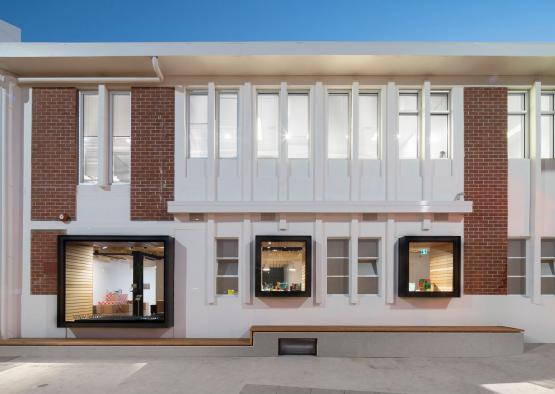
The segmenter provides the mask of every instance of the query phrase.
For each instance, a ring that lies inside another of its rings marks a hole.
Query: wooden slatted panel
[[[433,288],[434,291],[453,291],[453,247],[451,243],[441,243],[441,245],[435,243],[430,250],[429,258],[430,260],[430,280],[433,286],[438,288]]]
[[[75,315],[88,315],[93,313],[93,250],[92,246],[78,245],[67,244],[66,248],[66,277],[65,290],[66,294],[65,317],[67,322],[75,320]]]

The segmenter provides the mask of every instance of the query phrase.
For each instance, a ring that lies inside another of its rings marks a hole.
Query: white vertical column
[[[110,178],[111,172],[111,147],[112,145],[110,139],[110,96],[105,84],[100,84],[98,87],[98,186],[104,189],[108,188],[112,182]]]
[[[240,282],[241,286],[240,291],[241,299],[244,304],[248,304],[252,303],[251,286],[252,269],[251,258],[252,232],[251,222],[250,218],[245,217],[242,222],[240,242],[240,264],[241,268],[240,273]]]
[[[353,82],[352,87],[352,98],[351,141],[351,146],[350,181],[350,194],[351,200],[356,201],[360,200],[360,170],[358,154],[359,150],[359,82]]]
[[[462,86],[454,86],[451,90],[451,125],[450,148],[452,152],[452,176],[454,176],[457,181],[457,185],[461,185],[461,190],[456,192],[464,192],[464,90]]]
[[[176,202],[184,199],[183,194],[185,191],[185,187],[184,183],[186,175],[186,160],[185,137],[185,90],[183,86],[176,86],[175,91],[175,100],[174,104],[175,122],[174,138],[175,142],[174,155],[174,172],[175,176],[174,183],[174,193]]]
[[[430,143],[431,141],[431,115],[430,111],[431,91],[431,85],[429,81],[425,81],[422,87],[422,105],[421,109],[422,113],[421,119],[422,135],[420,151],[421,153],[422,187],[422,195],[424,201],[431,201],[433,197],[433,184],[432,179],[433,173],[431,157],[430,151],[431,147]]]
[[[216,282],[216,277],[215,273],[216,268],[215,245],[216,226],[213,214],[209,214],[207,219],[206,226],[206,239],[205,243],[206,251],[205,269],[206,275],[205,281],[206,297],[206,302],[209,304],[215,304]]]
[[[326,277],[327,259],[325,255],[325,242],[324,227],[322,219],[317,216],[314,225],[314,261],[315,261],[313,274],[315,287],[314,292],[314,303],[323,305],[326,294]]]
[[[349,283],[350,281],[349,291],[350,303],[354,304],[358,303],[358,248],[359,226],[359,219],[357,215],[354,215],[351,221],[350,230],[350,246]]]
[[[325,90],[322,82],[316,82],[314,90],[314,131],[313,135],[314,145],[313,155],[314,169],[314,200],[318,201],[322,201],[324,197],[324,187],[325,161],[325,137],[326,124],[325,117],[325,107],[324,103],[325,97]]]
[[[242,189],[242,201],[250,201],[252,198],[252,174],[253,152],[253,93],[251,83],[245,83],[240,90],[241,123],[240,131],[241,131],[240,139],[241,143],[240,159],[242,171],[241,173]]]
[[[527,277],[527,295],[532,298],[532,302],[537,304],[541,303],[541,238],[542,210],[541,159],[541,82],[535,82],[530,94],[530,159],[531,163],[530,186],[530,242],[526,273]]]
[[[217,170],[216,167],[217,162],[216,141],[216,122],[215,118],[216,108],[216,99],[215,84],[211,81],[208,85],[208,91],[207,98],[208,102],[207,133],[207,183],[206,181],[207,188],[206,193],[208,201],[215,201],[216,197]]]
[[[385,265],[383,270],[385,277],[385,302],[392,305],[395,301],[395,253],[396,231],[395,221],[392,217],[388,217],[386,224],[385,249],[385,260],[384,258]]]
[[[280,201],[284,201],[288,199],[288,153],[287,144],[288,122],[288,106],[287,83],[283,81],[280,85],[279,100],[279,120],[280,128],[279,139],[280,137],[279,146],[280,144],[279,155],[278,195]]]
[[[386,155],[385,159],[386,171],[386,200],[396,200],[397,178],[398,144],[398,90],[394,82],[388,82],[387,86],[385,134],[385,149]]]

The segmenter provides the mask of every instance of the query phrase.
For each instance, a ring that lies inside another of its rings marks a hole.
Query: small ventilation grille
[[[362,215],[363,221],[377,221],[378,217],[378,214],[376,213],[363,213],[363,217]]]
[[[449,214],[447,213],[435,213],[434,216],[434,221],[448,221],[449,219]]]
[[[274,213],[261,213],[261,221],[276,221],[276,214]]]

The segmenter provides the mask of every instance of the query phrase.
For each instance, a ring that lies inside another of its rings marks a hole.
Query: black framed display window
[[[399,274],[398,293],[400,297],[460,297],[461,238],[457,236],[407,236],[399,239],[398,243],[399,259]]]
[[[311,282],[312,242],[310,236],[257,236],[255,240],[255,296],[260,297],[311,297]]]
[[[58,239],[58,302],[57,321],[58,327],[173,327],[173,275],[174,241],[172,237],[166,236],[104,236],[60,235]]]

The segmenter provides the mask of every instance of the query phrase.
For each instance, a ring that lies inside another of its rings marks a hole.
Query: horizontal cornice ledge
[[[260,201],[208,202],[200,201],[169,201],[168,206],[168,212],[172,214],[191,213],[456,213],[463,214],[472,212],[472,201],[364,201],[359,202],[335,201],[302,201],[294,202]]]

